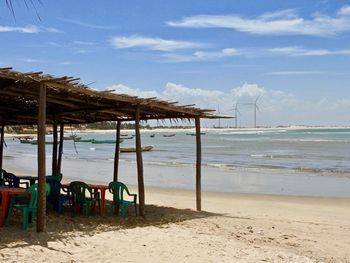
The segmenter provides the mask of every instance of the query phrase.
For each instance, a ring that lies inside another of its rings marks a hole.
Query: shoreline
[[[266,131],[280,131],[307,130],[330,129],[350,129],[350,126],[316,126],[290,125],[292,126],[280,127],[259,127],[255,128],[251,127],[243,127],[239,128],[229,127],[216,128],[208,127],[202,127],[200,132],[235,132],[235,131],[239,132]],[[154,127],[150,129],[143,128],[139,131],[142,133],[153,133],[155,132],[160,133],[175,132],[195,132],[195,127],[175,128],[160,128]],[[72,132],[75,133],[115,133],[115,129],[78,129],[70,131],[66,130],[65,133],[68,134]],[[5,137],[35,136],[37,135],[35,132],[31,133],[5,133]],[[135,133],[134,129],[122,129],[121,132],[130,133]]]
[[[208,192],[254,194],[269,194],[281,196],[300,196],[335,197],[350,198],[350,178],[346,177],[326,176],[293,171],[283,171],[283,175],[280,170],[245,169],[228,170],[202,166],[202,192]],[[195,167],[191,165],[184,166],[144,164],[144,182],[146,187],[156,187],[170,189],[176,189],[195,190]],[[108,183],[113,180],[113,161],[109,160],[100,160],[94,161],[83,159],[71,159],[63,158],[62,171],[64,178],[69,178],[74,180],[89,181],[98,181],[102,183]],[[4,165],[4,169],[19,175],[36,175],[36,160],[35,156],[27,156],[19,162],[17,158],[9,159],[5,159]],[[136,164],[132,161],[123,161],[119,163],[119,180],[129,185],[137,185]],[[47,158],[47,167],[51,166],[51,158]],[[50,167],[46,173],[50,175]]]

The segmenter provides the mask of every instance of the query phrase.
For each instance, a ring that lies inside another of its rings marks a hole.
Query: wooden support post
[[[38,140],[38,198],[37,221],[37,232],[42,232],[46,230],[46,171],[45,140],[46,126],[45,128],[46,122],[46,86],[41,84],[40,89],[39,101],[38,120],[38,136],[37,134]]]
[[[135,125],[136,145],[136,153],[137,163],[138,181],[138,185],[139,205],[139,215],[144,217],[145,215],[145,192],[144,187],[143,168],[142,151],[141,146],[140,125],[140,111],[139,107],[137,107],[135,115]]]
[[[201,132],[200,121],[200,117],[196,117],[195,119],[196,133],[196,207],[197,211],[201,211]]]
[[[57,175],[61,174],[62,155],[63,151],[64,132],[64,125],[62,122],[60,125],[60,131],[59,144],[58,157],[57,166],[57,170],[56,168]]]
[[[0,169],[2,169],[3,165],[3,154],[4,138],[4,132],[5,126],[3,125],[2,124],[1,129],[0,134],[1,132],[0,139]]]
[[[53,124],[53,140],[52,157],[52,175],[57,175],[57,161],[58,163],[57,157],[58,143],[57,128],[57,124],[56,119]]]
[[[120,145],[120,137],[121,121],[119,120],[117,121],[116,134],[116,143],[115,148],[114,165],[114,174],[113,181],[116,182],[118,181],[118,171],[119,163]]]

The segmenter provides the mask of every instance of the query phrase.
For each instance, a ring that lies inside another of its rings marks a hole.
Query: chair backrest
[[[28,202],[29,209],[32,208],[37,208],[38,198],[38,184],[34,184],[28,188],[24,194],[24,196],[29,198],[29,204]]]
[[[87,190],[90,194],[92,193],[91,189],[86,183],[79,181],[74,181],[70,183],[70,190],[73,195],[73,198],[78,202],[84,202],[86,199],[86,192]]]
[[[114,201],[118,201],[123,200],[123,194],[125,190],[129,191],[128,190],[126,185],[120,182],[113,182],[109,183],[109,192],[113,194],[113,199]]]
[[[63,181],[62,180],[63,175],[61,173],[57,175],[48,175],[46,176],[46,180],[49,179],[54,179],[58,181],[59,182]]]
[[[4,185],[11,187],[19,187],[19,178],[13,174],[11,173],[5,173],[3,176]]]
[[[50,177],[51,178],[46,177],[46,181],[47,183],[50,187],[50,194],[48,195],[48,199],[51,200],[58,200],[60,194],[61,184],[58,180]]]

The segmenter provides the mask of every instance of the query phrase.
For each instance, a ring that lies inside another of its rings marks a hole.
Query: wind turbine
[[[220,116],[220,110],[219,105],[218,103],[217,110],[218,116]],[[219,129],[221,125],[220,121],[221,121],[219,117],[218,120],[218,127]]]
[[[235,114],[235,128],[238,128],[238,124],[237,126],[238,122],[238,114],[240,114],[240,111],[238,109],[238,105],[239,101],[237,100],[234,108]]]
[[[248,103],[245,105],[253,105],[254,109],[254,128],[257,128],[257,109],[260,113],[261,112],[257,104],[258,100],[260,99],[261,95],[259,95],[256,99],[254,103]]]

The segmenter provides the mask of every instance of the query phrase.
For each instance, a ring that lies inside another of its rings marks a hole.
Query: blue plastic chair
[[[47,178],[46,181],[50,186],[50,193],[47,200],[49,205],[50,204],[51,204],[57,212],[62,213],[63,211],[63,204],[68,201],[70,204],[71,199],[69,195],[67,194],[61,194],[61,184],[57,179],[51,178]]]

